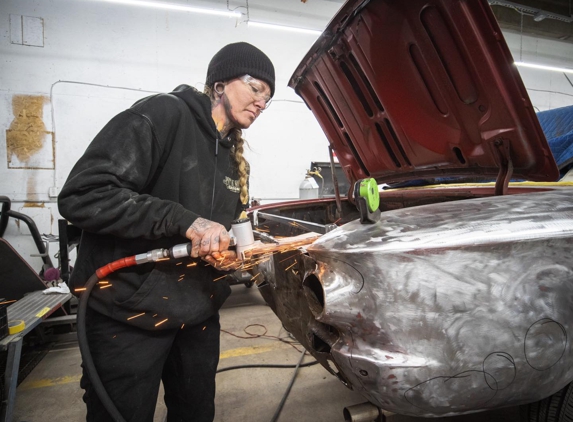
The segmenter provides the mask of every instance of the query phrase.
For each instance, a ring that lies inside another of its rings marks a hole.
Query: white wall
[[[290,76],[317,36],[248,27],[235,19],[106,3],[90,0],[0,0],[0,194],[13,199],[13,209],[31,215],[42,233],[57,233],[58,212],[53,194],[62,186],[72,165],[99,129],[114,115],[150,92],[165,92],[184,82],[201,89],[208,62],[214,53],[225,44],[242,40],[255,44],[271,57],[277,72],[276,94],[272,105],[245,134],[252,149],[246,153],[252,167],[251,196],[268,199],[297,198],[299,185],[310,162],[328,160],[327,141],[311,113],[287,85]],[[341,5],[341,0],[249,0],[251,20],[317,29],[323,29]],[[24,151],[24,160],[7,154],[6,131],[15,128],[14,96],[44,96],[46,101],[38,110],[42,115],[31,119],[45,127],[38,150]],[[573,88],[561,74],[521,68],[522,76],[537,110],[543,110],[572,104]],[[516,59],[573,67],[573,44],[521,37],[517,34],[505,34]],[[11,43],[10,14],[43,18],[43,48]],[[28,256],[36,250],[26,231],[11,220],[5,237],[37,269],[41,260]],[[227,10],[227,0],[178,0],[187,5]],[[230,2],[232,8],[246,4],[240,0]],[[57,244],[52,244],[51,253],[58,249]],[[52,145],[51,131],[57,135]]]

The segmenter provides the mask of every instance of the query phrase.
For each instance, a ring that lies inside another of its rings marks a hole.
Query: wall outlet
[[[48,193],[49,197],[52,198],[57,198],[57,197],[59,193],[59,188],[57,187],[50,187]]]

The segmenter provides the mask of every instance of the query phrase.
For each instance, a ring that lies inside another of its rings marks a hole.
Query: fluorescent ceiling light
[[[230,11],[222,11],[211,9],[200,8],[177,4],[140,0],[98,0],[104,2],[122,4],[128,5],[170,10],[183,11],[197,13],[231,17],[237,18],[241,18],[241,13]]]
[[[270,29],[280,30],[294,32],[310,34],[315,35],[320,35],[323,31],[308,29],[279,25],[272,24],[253,21],[248,20],[248,26]]]
[[[573,75],[573,70],[572,68],[568,68],[549,66],[531,63],[523,62],[515,62],[516,66],[532,68],[536,69],[552,71],[564,73],[572,73]]]

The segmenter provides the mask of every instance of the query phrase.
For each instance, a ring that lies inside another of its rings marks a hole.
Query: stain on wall
[[[14,119],[6,133],[7,150],[8,164],[9,168],[53,168],[53,138],[52,133],[47,131],[43,121],[43,112],[44,104],[49,101],[48,97],[43,96],[23,95],[15,95],[12,99],[12,108]],[[46,151],[45,157],[37,157],[42,151]]]

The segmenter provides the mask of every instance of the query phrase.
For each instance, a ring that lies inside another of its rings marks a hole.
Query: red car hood
[[[372,176],[381,184],[417,179],[476,176],[491,179],[503,173],[512,177],[537,181],[549,181],[558,179],[558,170],[529,98],[495,18],[486,0],[349,0],[336,15],[294,73],[289,84],[304,100],[319,121],[350,181]]]

